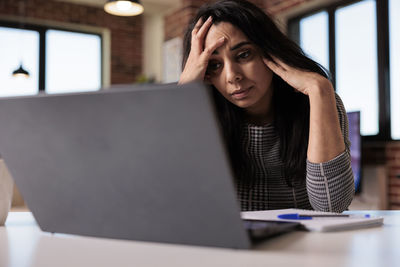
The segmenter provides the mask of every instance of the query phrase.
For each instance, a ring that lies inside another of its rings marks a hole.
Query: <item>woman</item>
[[[354,192],[354,182],[350,162],[347,118],[342,102],[335,93],[325,71],[321,66],[305,56],[299,47],[282,34],[270,18],[261,10],[249,2],[242,0],[224,0],[201,7],[188,28],[184,40],[183,71],[179,80],[180,84],[195,81],[203,81],[212,86],[217,108],[236,178],[236,186],[242,210],[254,210],[292,208],[312,209],[326,211],[342,212],[350,205]]]

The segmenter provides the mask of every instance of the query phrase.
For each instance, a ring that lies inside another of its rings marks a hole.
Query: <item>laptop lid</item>
[[[24,198],[40,227],[44,231],[112,238],[234,248],[250,248],[250,242],[241,220],[230,168],[219,131],[208,89],[200,84],[192,84],[179,87],[175,84],[138,87],[129,86],[95,92],[57,95],[41,95],[0,99],[0,151]]]

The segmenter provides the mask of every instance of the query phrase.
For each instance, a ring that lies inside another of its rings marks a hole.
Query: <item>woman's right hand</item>
[[[180,77],[178,84],[182,84],[194,81],[203,81],[205,76],[208,64],[209,59],[213,52],[225,42],[225,38],[222,37],[209,45],[210,46],[205,47],[205,40],[208,32],[212,24],[212,17],[209,17],[203,24],[203,19],[199,19],[194,28],[192,32],[191,41],[191,49],[183,71]]]

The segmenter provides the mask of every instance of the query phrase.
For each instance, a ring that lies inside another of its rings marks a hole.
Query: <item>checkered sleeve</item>
[[[307,175],[306,179],[308,196],[311,204],[314,210],[324,211],[341,212],[347,209],[353,199],[354,191],[354,180],[351,165],[350,146],[350,142],[348,138],[348,122],[344,106],[338,95],[336,95],[336,101],[340,124],[346,147],[345,151],[330,161],[322,163],[313,163],[307,160]]]

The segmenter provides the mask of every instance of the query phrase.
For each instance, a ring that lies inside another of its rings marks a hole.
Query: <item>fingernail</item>
[[[207,21],[211,21],[212,20],[212,16],[209,16],[207,20]]]
[[[219,38],[220,43],[221,42],[225,41],[225,37],[220,37],[222,38]]]

